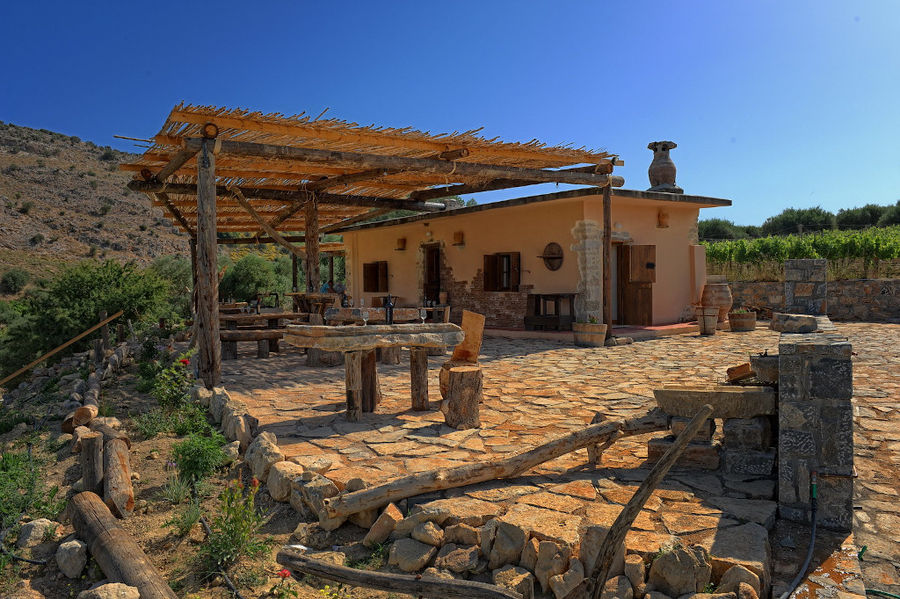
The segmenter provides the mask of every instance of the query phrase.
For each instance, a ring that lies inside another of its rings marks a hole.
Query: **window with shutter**
[[[363,264],[363,291],[369,293],[388,292],[388,270],[386,261],[378,261],[380,262],[367,263]]]
[[[521,275],[521,263],[520,252],[508,252],[484,255],[484,266],[483,271],[485,291],[519,291]]]
[[[484,262],[483,275],[484,283],[483,287],[485,291],[495,291],[499,290],[499,270],[498,265],[499,259],[497,255],[492,254],[490,255],[484,255]]]

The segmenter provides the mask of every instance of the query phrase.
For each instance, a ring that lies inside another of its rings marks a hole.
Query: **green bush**
[[[888,207],[881,216],[877,224],[882,227],[900,225],[900,200],[895,206]]]
[[[788,208],[778,215],[770,217],[763,223],[761,230],[764,235],[782,235],[796,233],[823,231],[833,229],[835,225],[835,215],[817,206],[813,208],[802,209]]]
[[[256,254],[247,254],[227,270],[220,284],[219,295],[221,299],[232,298],[238,301],[251,301],[259,292],[279,291],[279,284],[272,264]]]
[[[34,201],[24,201],[18,209],[21,214],[28,215],[34,206]]]
[[[876,226],[883,213],[889,208],[887,207],[874,204],[868,204],[861,207],[839,210],[835,218],[837,227],[842,230],[856,230]]]
[[[254,479],[245,495],[241,484],[237,480],[230,483],[220,497],[221,504],[218,514],[210,524],[211,533],[201,549],[201,557],[205,573],[212,574],[219,570],[226,570],[236,563],[243,556],[257,556],[266,550],[268,543],[256,537],[264,521],[263,517],[256,509],[254,503],[259,483]]]
[[[714,217],[713,219],[701,220],[698,223],[698,235],[701,240],[717,240],[747,238],[747,235],[742,229],[731,221]]]
[[[158,258],[147,268],[169,284],[168,294],[169,300],[175,314],[185,320],[191,316],[191,297],[193,284],[190,260],[180,256],[169,255]]]
[[[163,408],[178,408],[187,402],[192,384],[192,379],[186,363],[176,362],[160,371],[155,378],[152,394]]]
[[[30,276],[28,272],[19,268],[12,268],[4,273],[0,279],[0,289],[6,293],[17,293],[21,291],[29,281]]]
[[[212,474],[216,469],[222,466],[226,457],[222,447],[226,441],[221,434],[214,432],[209,437],[194,433],[189,435],[187,439],[178,443],[173,446],[173,454],[181,477],[190,481],[197,482]]]

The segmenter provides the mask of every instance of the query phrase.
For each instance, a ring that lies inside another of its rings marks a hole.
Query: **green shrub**
[[[877,225],[880,218],[889,207],[873,204],[868,204],[861,207],[846,209],[841,209],[837,214],[835,220],[838,228],[842,230],[857,230]]]
[[[186,319],[191,316],[191,297],[193,285],[191,264],[189,259],[179,256],[170,255],[157,258],[148,269],[167,282],[169,286],[168,293],[169,302],[177,316]],[[145,230],[147,226],[141,225],[141,230]]]
[[[221,504],[219,512],[210,524],[211,533],[201,549],[201,557],[205,572],[211,574],[220,569],[226,570],[236,563],[243,556],[255,557],[267,549],[268,543],[256,537],[264,521],[262,515],[256,510],[254,502],[258,487],[258,481],[254,480],[245,494],[241,484],[237,481],[230,482],[220,497]]]
[[[180,510],[170,519],[164,523],[165,526],[175,528],[177,535],[182,537],[187,535],[200,519],[201,513],[198,503],[192,502]]]
[[[255,298],[258,292],[278,291],[277,278],[272,264],[256,254],[247,254],[227,270],[220,284],[219,294],[221,298],[233,298],[238,301],[249,301]]]
[[[29,281],[30,276],[28,272],[19,268],[12,268],[4,273],[0,279],[0,288],[6,293],[17,293],[21,291]]]
[[[880,217],[878,223],[879,226],[883,227],[900,225],[900,200],[895,206],[888,207]]]
[[[40,470],[35,460],[24,451],[11,451],[0,454],[0,528],[4,529],[13,526],[23,512],[33,519],[43,517],[55,518],[66,504],[65,497],[58,496],[58,487],[48,488],[44,485]]]
[[[156,398],[160,406],[167,408],[176,408],[187,402],[192,384],[192,379],[186,364],[177,361],[171,365],[161,370],[156,376],[152,391],[152,395]]]
[[[189,435],[187,439],[178,443],[173,446],[173,454],[181,477],[187,480],[197,482],[210,475],[223,464],[226,456],[221,446],[226,442],[221,434],[214,432],[209,437],[194,433]]]
[[[134,417],[132,421],[134,427],[145,439],[151,439],[164,432],[169,432],[172,428],[172,423],[168,413],[159,407]]]
[[[191,487],[190,482],[183,479],[176,475],[170,475],[162,489],[161,496],[174,505],[178,505],[184,502],[190,497]]]
[[[29,200],[22,203],[18,210],[22,214],[26,215],[30,213],[31,210],[34,206],[34,202]]]
[[[813,208],[800,209],[790,208],[775,216],[770,217],[763,223],[761,230],[764,235],[782,235],[795,233],[823,231],[833,229],[835,225],[835,215],[817,206]]]

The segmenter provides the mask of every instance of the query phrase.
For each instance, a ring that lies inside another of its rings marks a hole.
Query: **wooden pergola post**
[[[195,237],[192,237],[189,242],[191,266],[192,285],[191,294],[191,312],[193,317],[196,317],[197,307],[197,296],[196,294],[198,281],[197,264],[197,242]]]
[[[611,185],[607,184],[603,190],[603,235],[602,240],[603,244],[602,257],[602,312],[603,322],[607,324],[606,333],[606,339],[611,338],[612,324],[612,300],[611,275]]]
[[[318,203],[317,199],[313,198],[305,204],[304,208],[305,212],[305,238],[306,260],[306,293],[314,293],[318,292],[321,285],[319,267],[319,234],[318,211]]]
[[[298,281],[298,260],[297,255],[293,254],[291,255],[292,261],[292,292],[299,292]]]
[[[197,326],[199,374],[207,388],[212,388],[219,384],[221,372],[221,348],[219,335],[216,224],[216,184],[215,175],[214,138],[203,138],[198,158],[197,203],[197,241],[196,246],[197,260]]]

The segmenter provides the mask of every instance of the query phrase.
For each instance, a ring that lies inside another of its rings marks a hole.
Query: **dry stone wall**
[[[900,279],[858,279],[854,280],[830,281],[827,287],[828,318],[838,321],[885,322],[900,322]],[[755,282],[735,281],[730,283],[735,306],[745,306],[760,310],[763,317],[770,317],[771,313],[783,311],[785,302],[784,286],[783,282],[753,281]]]

